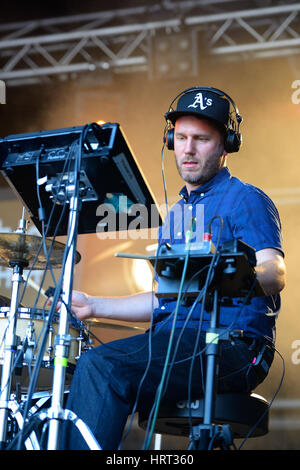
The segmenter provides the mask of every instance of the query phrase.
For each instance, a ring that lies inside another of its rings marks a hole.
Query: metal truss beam
[[[255,8],[202,14],[204,7],[217,9],[220,4],[227,6],[234,4],[234,0],[187,0],[178,2],[167,1],[152,5],[87,14],[0,25],[0,78],[13,85],[37,82],[57,76],[73,73],[102,71],[125,72],[149,71],[156,51],[152,48],[154,38],[179,34],[196,34],[201,45],[201,51],[220,58],[241,57],[246,58],[269,57],[299,53],[300,39],[300,3]],[[243,1],[244,6],[248,6],[249,2]]]

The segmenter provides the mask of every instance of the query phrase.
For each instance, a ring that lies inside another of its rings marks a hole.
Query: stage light
[[[147,252],[156,251],[158,246],[158,245],[156,242],[155,244],[147,245],[145,249]]]
[[[152,270],[150,266],[146,260],[137,259],[133,261],[132,268],[132,272],[137,288],[144,291],[151,291],[152,289],[152,283],[153,277]]]
[[[198,72],[197,55],[197,42],[194,34],[187,32],[182,33],[156,35],[153,41],[153,71],[155,76],[159,78],[164,77],[184,77],[188,72],[190,76],[196,76]]]

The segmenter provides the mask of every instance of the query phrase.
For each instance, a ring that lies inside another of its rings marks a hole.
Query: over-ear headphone
[[[224,148],[227,153],[234,153],[239,151],[242,141],[242,137],[239,131],[239,126],[242,121],[242,117],[239,113],[237,108],[232,98],[224,92],[218,89],[210,87],[195,87],[184,90],[174,98],[169,107],[169,111],[165,115],[168,124],[167,124],[164,135],[164,142],[167,143],[167,148],[170,150],[174,150],[174,125],[169,118],[169,114],[175,111],[172,107],[175,101],[186,95],[197,92],[197,93],[208,92],[228,101],[229,103],[228,120],[225,125]],[[190,114],[186,111],[181,114]],[[230,112],[230,104],[233,110]],[[203,117],[206,117],[203,112]]]

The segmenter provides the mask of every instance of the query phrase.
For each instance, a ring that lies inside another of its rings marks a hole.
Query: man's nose
[[[186,154],[194,154],[195,152],[195,144],[193,139],[191,138],[193,137],[188,137],[186,140],[185,145],[185,149],[184,149]]]

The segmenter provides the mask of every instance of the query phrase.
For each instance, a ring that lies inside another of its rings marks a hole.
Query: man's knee
[[[107,375],[112,373],[114,367],[113,362],[110,357],[105,355],[102,346],[100,346],[89,350],[82,354],[77,362],[76,369],[76,374],[85,375],[94,375],[99,376]]]

